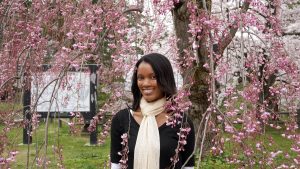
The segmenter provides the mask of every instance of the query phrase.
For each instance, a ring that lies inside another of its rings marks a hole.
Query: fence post
[[[23,132],[23,144],[31,144],[32,142],[32,138],[31,133],[32,129],[31,124],[31,114],[30,110],[31,100],[31,96],[30,87],[29,89],[25,89],[23,93],[23,119],[24,123]]]
[[[58,121],[58,125],[60,129],[62,126],[62,121],[59,116]]]
[[[98,68],[98,66],[96,65],[89,65],[90,71],[91,72],[90,77],[90,117],[94,117],[96,115],[97,97],[97,76],[96,72]],[[90,133],[90,145],[93,145],[97,144],[97,136],[98,128],[96,123],[96,127],[94,131]]]

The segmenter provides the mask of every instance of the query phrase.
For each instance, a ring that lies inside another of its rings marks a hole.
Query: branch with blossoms
[[[187,112],[191,105],[191,103],[188,98],[189,94],[190,95],[189,91],[182,89],[183,90],[179,90],[177,94],[168,100],[165,107],[168,113],[169,111],[170,113],[170,115],[168,115],[168,119],[166,123],[168,125],[172,127],[176,127],[174,126],[179,125],[182,123],[183,123],[183,117],[185,112]]]
[[[129,129],[128,132],[123,134],[124,135],[121,135],[122,140],[121,145],[122,145],[122,149],[119,153],[118,151],[118,155],[122,156],[121,157],[120,161],[119,162],[121,163],[119,163],[122,169],[127,169],[128,165],[127,163],[128,159],[129,148],[128,144],[129,134]]]
[[[58,156],[58,160],[57,167],[61,168],[59,169],[64,169],[65,168],[63,162],[63,151],[62,153],[63,150],[61,146],[60,145],[56,146],[53,145],[52,147],[55,154],[56,155]]]
[[[23,123],[17,124],[13,121],[17,111],[11,110],[13,111],[9,111],[2,113],[2,110],[0,113],[1,116],[6,118],[2,120],[1,118],[0,122],[1,124],[2,122],[4,127],[0,130],[0,138],[1,142],[0,147],[0,168],[10,168],[11,164],[15,162],[16,158],[16,155],[20,152],[9,146],[11,142],[11,141],[9,138],[9,132],[13,130],[15,128],[19,128],[23,125],[21,124]]]
[[[179,153],[185,151],[184,147],[187,143],[187,136],[188,136],[191,129],[187,122],[182,122],[183,125],[181,125],[180,130],[177,134],[179,139],[178,140],[178,144],[175,150],[175,152],[174,156],[170,158],[171,162],[171,166],[173,166],[173,169],[175,168],[176,164],[179,160]]]
[[[130,6],[132,7],[128,7],[130,8],[122,12],[125,14],[126,13],[133,12],[137,12],[142,13],[143,12],[143,8],[140,6]]]
[[[11,165],[9,164],[15,162],[16,158],[16,155],[20,152],[16,151],[11,151],[7,153],[9,154],[8,157],[4,157],[0,156],[0,167],[3,168],[1,167],[6,168],[10,168],[9,166]]]
[[[226,34],[222,34],[224,35],[220,38],[221,40],[216,47],[216,53],[220,55],[223,54],[224,51],[227,47],[232,41],[239,28],[238,26],[239,22],[240,21],[236,19],[233,23],[228,26],[227,30],[229,30],[230,31]],[[249,8],[252,1],[253,0],[245,0],[241,8],[240,9],[242,14],[246,13]]]

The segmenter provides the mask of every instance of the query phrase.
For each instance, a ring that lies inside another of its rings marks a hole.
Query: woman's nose
[[[143,88],[144,87],[152,85],[151,84],[151,80],[149,78],[145,78],[142,83]]]

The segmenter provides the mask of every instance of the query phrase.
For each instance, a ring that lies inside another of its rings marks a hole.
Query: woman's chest
[[[173,128],[169,126],[166,126],[166,124],[164,124],[159,128],[160,142],[160,151],[161,156],[169,156],[169,157],[175,154],[175,149],[177,148],[178,142],[178,134],[177,134],[179,130],[177,128]],[[128,143],[129,148],[129,152],[133,154],[136,142],[136,140],[138,135],[139,127],[135,125],[131,125],[133,126],[130,126],[130,131],[129,135],[130,135]],[[145,145],[145,149],[147,147],[146,143]]]

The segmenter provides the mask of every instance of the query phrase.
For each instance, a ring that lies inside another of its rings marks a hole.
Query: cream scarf
[[[160,151],[160,139],[158,127],[155,117],[155,116],[164,111],[165,107],[166,99],[164,96],[162,99],[156,100],[158,101],[148,103],[143,97],[141,100],[140,106],[143,117],[143,118],[139,129],[135,147],[134,154],[134,169],[159,169]]]

